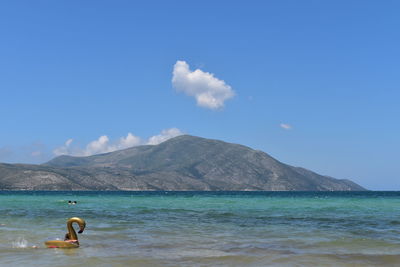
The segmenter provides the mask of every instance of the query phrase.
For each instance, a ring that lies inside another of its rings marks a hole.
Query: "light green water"
[[[106,193],[31,192],[21,193],[1,192],[0,197],[0,266],[294,266],[365,266],[400,266],[400,193],[393,192],[337,193],[210,193],[190,192],[182,193],[164,192],[120,193],[116,192]],[[86,220],[87,228],[79,238],[81,247],[77,249],[46,249],[43,241],[63,238],[66,231],[65,220],[76,215]],[[68,200],[77,200],[77,205],[68,205]]]

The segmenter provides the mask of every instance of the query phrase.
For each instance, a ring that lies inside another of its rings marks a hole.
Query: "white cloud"
[[[121,137],[117,145],[117,149],[122,149],[126,148],[140,145],[142,141],[141,141],[140,137],[135,136],[131,133],[127,133],[129,134],[125,137]]]
[[[109,140],[108,136],[104,135],[102,137],[101,135],[98,139],[91,142],[87,145],[85,150],[83,152],[83,156],[87,156],[95,154],[110,152],[113,150],[109,144]]]
[[[284,123],[282,123],[281,122],[280,127],[286,130],[291,130],[292,128],[292,126],[288,124]]]
[[[179,129],[175,128],[169,128],[171,129],[163,130],[161,133],[161,134],[153,136],[149,138],[147,144],[152,145],[156,145],[165,141],[169,139],[183,134]]]
[[[57,148],[52,152],[56,155],[65,155],[84,156],[88,156],[101,153],[105,153],[127,148],[130,147],[140,145],[141,141],[139,137],[135,136],[131,133],[127,133],[129,134],[125,137],[121,137],[115,142],[111,143],[108,136],[104,135],[86,145],[85,150],[78,147],[72,147],[71,145],[74,139],[68,139],[63,146]]]
[[[231,86],[227,85],[224,81],[217,78],[211,73],[205,72],[199,69],[192,71],[189,69],[189,65],[184,61],[177,61],[174,66],[172,82],[177,91],[183,92],[188,95],[196,98],[197,103],[199,106],[211,109],[218,109],[224,107],[224,102],[235,95],[234,91],[232,90]]]
[[[57,148],[53,150],[53,153],[58,156],[59,155],[66,155],[71,154],[70,147],[73,141],[73,139],[68,139],[63,146]]]
[[[63,146],[57,148],[53,150],[53,153],[58,156],[61,155],[84,156],[88,156],[96,154],[111,152],[136,146],[148,144],[151,145],[155,145],[165,141],[169,139],[183,134],[179,129],[175,128],[172,128],[164,130],[159,134],[151,137],[146,140],[142,140],[141,138],[136,136],[129,132],[126,137],[122,137],[112,143],[107,135],[101,136],[97,139],[87,144],[85,148],[82,148],[72,145],[73,139],[68,139]]]

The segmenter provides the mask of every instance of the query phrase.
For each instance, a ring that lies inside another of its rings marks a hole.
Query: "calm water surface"
[[[321,193],[291,192],[206,192],[4,192],[0,192],[0,266],[201,266],[382,266],[400,266],[400,192],[325,192]],[[85,219],[87,223],[86,231],[78,237],[82,246],[77,249],[48,249],[44,247],[44,241],[63,237],[66,231],[66,219],[76,216]],[[78,205],[68,205],[68,200],[76,200]]]

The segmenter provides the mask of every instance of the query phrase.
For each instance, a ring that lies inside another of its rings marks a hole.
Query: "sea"
[[[183,192],[92,192],[0,191],[0,266],[152,266],[400,266],[400,192]],[[67,231],[65,222],[71,217],[80,217],[86,221],[86,230],[79,236],[80,248],[62,249],[46,248],[43,243],[47,240],[62,239]],[[68,204],[69,201],[76,201],[75,205]]]

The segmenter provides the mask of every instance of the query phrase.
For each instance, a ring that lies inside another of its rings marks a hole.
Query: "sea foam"
[[[12,247],[15,248],[26,248],[28,244],[27,239],[26,241],[23,237],[19,237],[18,239],[12,242]]]

